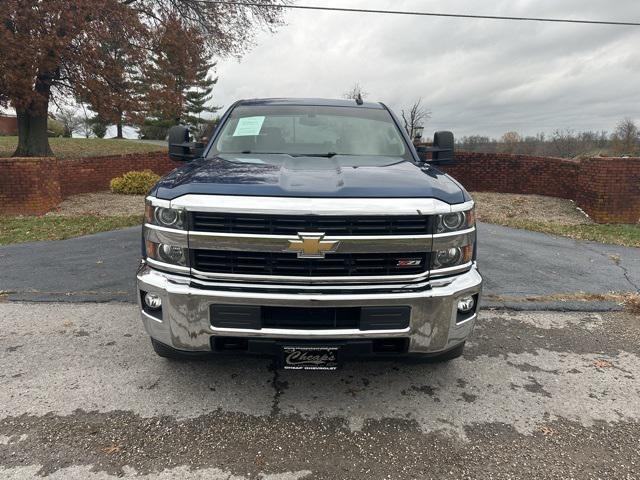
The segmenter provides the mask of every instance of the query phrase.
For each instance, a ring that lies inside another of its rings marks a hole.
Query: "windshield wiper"
[[[350,155],[348,154],[340,154],[336,152],[318,153],[299,153],[294,154],[281,152],[254,152],[250,150],[245,150],[237,153],[244,154],[253,154],[260,155],[258,154],[273,155],[287,155],[293,157],[314,157],[331,158],[338,155]],[[235,152],[223,152],[228,154],[232,154]]]
[[[343,155],[336,152],[329,152],[327,153],[319,153],[299,154],[293,154],[290,156],[297,157],[316,157],[331,158],[337,155]]]
[[[226,154],[239,154],[237,153],[244,154],[249,154],[262,155],[260,154],[269,155],[289,155],[288,153],[278,152],[256,152],[249,150],[243,150],[245,151],[237,152],[223,152]]]

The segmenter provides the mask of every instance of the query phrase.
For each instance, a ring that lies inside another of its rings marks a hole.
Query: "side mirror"
[[[431,162],[432,163],[440,165],[452,164],[455,160],[454,151],[454,136],[452,132],[448,131],[442,131],[434,133],[433,150],[433,158]]]
[[[168,134],[168,144],[169,156],[172,160],[183,161],[189,161],[201,157],[204,151],[205,144],[198,142],[190,142],[190,136],[188,128],[180,125],[170,127]]]
[[[454,137],[452,132],[446,131],[435,132],[434,137],[433,146],[420,146],[416,147],[416,151],[423,162],[425,162],[436,165],[446,165],[455,163],[454,148]],[[432,153],[432,159],[426,159],[428,153]]]

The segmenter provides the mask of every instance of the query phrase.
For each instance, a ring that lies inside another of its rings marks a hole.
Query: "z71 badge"
[[[397,262],[396,266],[398,267],[402,267],[419,266],[422,264],[422,259],[398,259]]]

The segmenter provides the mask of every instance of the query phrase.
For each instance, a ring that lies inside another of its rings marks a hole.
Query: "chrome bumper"
[[[409,353],[435,353],[448,350],[464,342],[471,333],[476,319],[476,315],[457,323],[457,302],[461,297],[481,293],[482,279],[475,265],[466,273],[432,282],[430,287],[420,291],[388,293],[319,294],[234,291],[213,288],[207,289],[193,287],[188,277],[161,272],[145,264],[141,266],[137,274],[138,291],[152,292],[162,296],[162,318],[157,318],[143,311],[139,294],[138,299],[145,328],[149,335],[156,340],[175,349],[194,352],[211,351],[211,337],[216,336],[253,337],[288,339],[325,339],[330,340],[367,339],[401,337],[409,338]],[[216,328],[212,326],[209,316],[210,304],[227,304],[298,307],[411,306],[410,327],[400,330],[372,330],[364,331],[356,329],[322,330],[266,329],[257,330]]]

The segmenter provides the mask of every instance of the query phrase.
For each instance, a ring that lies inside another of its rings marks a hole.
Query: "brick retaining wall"
[[[640,158],[610,158],[600,157],[577,160],[519,155],[456,152],[456,165],[443,166],[442,170],[454,177],[470,191],[483,191],[511,193],[536,194],[571,199],[598,223],[640,223]]]
[[[18,215],[16,214],[35,215],[43,214],[57,207],[63,199],[75,194],[108,190],[110,179],[129,171],[149,169],[160,175],[164,175],[182,163],[171,161],[165,152],[152,152],[152,153],[78,159],[32,158],[0,158],[0,214]]]
[[[640,158],[592,158],[581,160],[573,160],[515,155],[456,152],[457,164],[441,168],[458,180],[470,191],[485,191],[544,195],[572,199],[596,221],[603,223],[636,223],[640,221]],[[42,214],[56,207],[64,198],[74,194],[108,190],[111,179],[128,171],[149,169],[163,176],[181,163],[170,160],[165,152],[148,153],[72,160],[0,158],[0,214]]]
[[[168,155],[163,152],[156,152],[145,154],[135,154],[92,158],[59,160],[58,165],[62,198],[77,194],[108,190],[111,179],[133,170],[138,171],[148,169],[160,175],[164,175],[182,164],[182,162],[175,162],[169,159]]]

